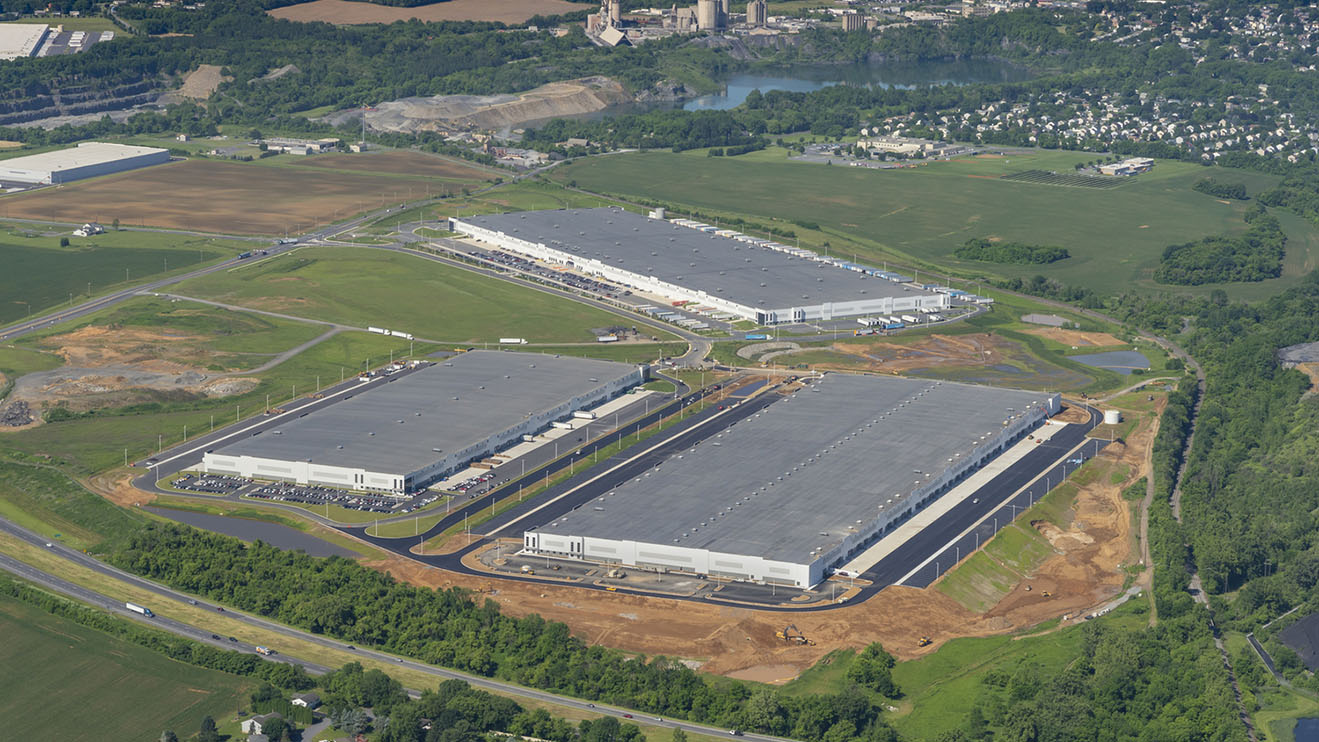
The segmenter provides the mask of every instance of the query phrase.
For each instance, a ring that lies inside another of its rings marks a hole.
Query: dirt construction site
[[[17,379],[11,397],[38,409],[60,404],[75,412],[171,397],[230,396],[248,391],[258,383],[257,379],[216,372],[206,367],[229,359],[205,349],[206,337],[137,328],[114,328],[89,326],[44,339],[40,346],[62,358],[66,364],[59,368],[26,374]]]
[[[1154,418],[1144,418],[1126,441],[1112,444],[1088,466],[1096,468],[1054,520],[1023,520],[1019,525],[1039,532],[1052,551],[986,610],[973,611],[933,586],[929,588],[889,587],[867,601],[822,611],[789,613],[729,605],[602,592],[445,572],[394,556],[365,563],[412,583],[432,587],[462,586],[477,591],[512,615],[538,614],[565,623],[588,642],[653,655],[679,656],[699,663],[704,671],[768,683],[785,683],[832,651],[878,641],[899,658],[910,659],[932,652],[947,639],[1015,632],[1067,614],[1073,623],[1118,596],[1125,578],[1124,566],[1138,562],[1131,508],[1121,497],[1122,490],[1148,472],[1146,453],[1156,431]],[[795,624],[814,645],[798,644],[775,637],[787,622]],[[931,646],[917,646],[920,636],[932,637]]]

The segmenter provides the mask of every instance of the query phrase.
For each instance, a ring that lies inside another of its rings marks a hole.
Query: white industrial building
[[[149,147],[97,142],[83,142],[72,148],[13,158],[0,161],[0,182],[28,184],[58,184],[170,162],[168,150]]]
[[[49,27],[45,24],[17,24],[0,24],[0,60],[9,60],[34,56],[49,33]]]
[[[801,587],[813,586],[989,462],[1061,409],[1059,395],[908,378],[831,374],[689,449],[676,454],[566,514],[523,534],[525,553]]]
[[[632,213],[615,207],[519,212],[450,219],[453,230],[499,248],[563,266],[671,300],[695,302],[762,325],[816,321],[880,314],[945,310],[949,305],[949,296],[843,266],[839,261],[814,260],[743,240]]]
[[[647,367],[588,359],[497,351],[472,351],[412,372],[270,430],[204,454],[201,471],[246,477],[398,493],[412,492],[543,430],[577,412],[607,401],[646,380]]]

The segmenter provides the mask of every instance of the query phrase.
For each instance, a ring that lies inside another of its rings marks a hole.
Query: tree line
[[[896,739],[876,699],[854,686],[830,695],[786,696],[734,680],[704,678],[680,662],[664,657],[640,658],[585,643],[561,624],[533,615],[515,619],[502,614],[494,601],[479,602],[462,589],[431,590],[397,582],[391,577],[341,558],[320,559],[172,524],[151,524],[130,535],[109,559],[116,566],[228,605],[350,643],[379,648],[434,664],[586,699],[605,702],[664,716],[809,740],[858,739],[878,742]]]

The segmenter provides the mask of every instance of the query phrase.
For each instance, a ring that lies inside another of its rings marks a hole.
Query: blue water
[[[1149,359],[1138,351],[1113,351],[1100,353],[1068,356],[1069,359],[1088,366],[1108,369],[1123,375],[1129,375],[1134,368],[1149,369]]]
[[[1295,742],[1319,742],[1319,718],[1300,718],[1297,722],[1293,732],[1294,736]]]
[[[795,67],[769,72],[736,74],[727,80],[725,92],[691,99],[684,104],[684,110],[727,110],[742,104],[752,90],[768,91],[811,92],[839,84],[904,88],[932,85],[961,85],[980,82],[1021,81],[1032,77],[1029,70],[1012,64],[989,60],[942,60],[938,61]]]

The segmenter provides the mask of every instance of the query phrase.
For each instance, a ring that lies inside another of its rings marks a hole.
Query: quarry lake
[[[985,82],[1007,82],[1028,80],[1033,76],[1029,69],[1003,61],[986,59],[963,59],[959,60],[901,61],[839,65],[797,66],[735,74],[728,78],[724,92],[689,99],[682,107],[686,110],[727,110],[742,104],[753,90],[768,91],[810,92],[840,84],[904,88],[946,84],[961,85]]]

